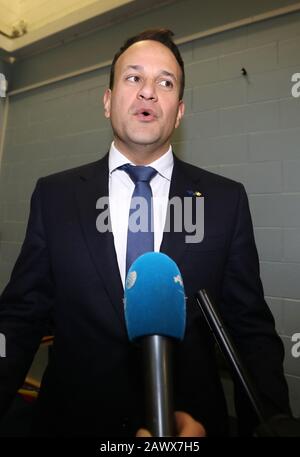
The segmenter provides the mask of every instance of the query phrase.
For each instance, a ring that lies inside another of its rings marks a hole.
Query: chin
[[[160,137],[154,136],[156,137],[150,136],[140,135],[142,136],[137,136],[133,138],[130,138],[130,140],[133,144],[138,145],[145,146],[154,144],[160,142]]]

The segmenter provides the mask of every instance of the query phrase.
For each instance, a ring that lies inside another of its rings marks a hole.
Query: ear
[[[180,124],[181,120],[184,115],[185,109],[185,105],[183,101],[184,100],[180,100],[179,102],[177,115],[175,124],[175,128],[177,128]]]
[[[106,118],[110,118],[111,102],[111,91],[110,89],[106,89],[104,93],[103,100],[104,110],[104,114]]]

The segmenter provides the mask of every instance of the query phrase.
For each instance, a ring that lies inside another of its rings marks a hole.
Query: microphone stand
[[[287,415],[279,415],[267,420],[260,400],[255,387],[246,368],[243,363],[232,341],[217,309],[210,299],[205,289],[196,292],[196,300],[217,343],[241,385],[246,393],[259,420],[259,425],[255,431],[255,436],[264,437],[293,436],[300,436],[300,420]]]

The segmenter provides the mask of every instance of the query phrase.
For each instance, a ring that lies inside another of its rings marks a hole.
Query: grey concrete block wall
[[[0,135],[4,134],[3,133],[2,129],[3,129],[4,112],[4,101],[1,97],[0,100]]]
[[[118,45],[128,36],[133,35],[143,29],[155,27],[168,27],[175,31],[177,37],[179,38],[205,31],[218,26],[262,14],[270,10],[295,4],[298,0],[254,0],[240,2],[236,0],[211,0],[205,3],[198,0],[175,0],[158,7],[153,4],[146,13],[129,15],[122,20],[94,31],[92,35],[87,34],[77,39],[66,40],[63,46],[55,46],[46,53],[40,54],[34,54],[26,59],[22,59],[16,63],[13,78],[15,88],[79,69],[97,64],[100,61],[110,60]],[[251,48],[275,41],[281,33],[281,40],[287,40],[298,35],[297,30],[298,24],[288,21],[284,23],[275,19],[274,24],[265,26],[260,24],[250,30],[249,37],[241,34],[235,30],[230,31],[221,39],[203,41],[203,50],[200,51],[202,60],[221,55],[237,52],[245,47],[245,43],[249,42]],[[200,60],[198,55],[194,61]]]
[[[276,327],[283,339],[286,350],[285,369],[291,392],[292,406],[295,414],[300,415],[300,380],[300,362],[291,355],[291,336],[300,330],[300,139],[300,99],[293,99],[291,93],[291,75],[300,71],[299,60],[300,14],[294,15],[239,29],[225,49],[221,50],[221,43],[226,40],[227,33],[193,42],[193,63],[187,66],[194,71],[188,86],[193,92],[192,102],[187,120],[189,128],[185,126],[176,134],[177,146],[181,156],[195,164],[243,182],[248,192],[261,264],[261,273],[267,301],[276,321]],[[241,75],[242,66],[248,71],[246,78]],[[208,68],[213,72],[209,79]],[[204,124],[195,127],[202,119]],[[203,128],[206,134],[200,135]],[[203,76],[201,73],[203,61]],[[210,126],[205,128],[208,121]]]
[[[3,168],[2,159],[2,155],[3,151],[1,146],[3,143],[5,135],[5,106],[6,100],[2,97],[0,97],[0,174],[1,172],[1,164]],[[0,276],[7,276],[7,271],[12,267],[2,264],[1,263],[1,227],[4,216],[4,208],[5,204],[2,198],[0,189]],[[5,77],[8,81],[8,75],[7,64],[0,59],[0,71]],[[0,291],[1,289],[1,279],[0,281]],[[1,190],[1,183],[0,188]]]
[[[38,178],[62,170],[78,166],[98,159],[107,152],[112,136],[108,121],[104,118],[101,101],[105,85],[108,78],[107,70],[83,76],[11,98],[0,182],[0,189],[2,216],[0,231],[1,235],[0,248],[0,289],[2,290],[8,279],[24,237],[29,208],[30,197]]]
[[[300,361],[291,356],[291,335],[300,331],[300,112],[300,98],[294,99],[291,94],[291,75],[300,71],[299,51],[300,33],[300,13],[295,13],[191,42],[181,46],[186,60],[187,82],[186,100],[187,110],[183,123],[174,136],[174,149],[180,157],[192,163],[244,183],[248,193],[261,265],[261,272],[267,301],[274,315],[277,329],[283,339],[287,351],[285,368],[291,392],[293,412],[300,416]],[[108,69],[103,69],[11,98],[5,147],[0,180],[0,207],[2,212],[0,250],[0,290],[7,280],[23,236],[28,215],[29,199],[37,177],[95,160],[106,152],[111,139],[109,125],[102,113],[101,96],[108,79]],[[241,74],[242,66],[248,71],[246,77]],[[64,55],[73,47],[67,47]]]

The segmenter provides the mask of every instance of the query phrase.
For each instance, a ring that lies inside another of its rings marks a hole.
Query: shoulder
[[[97,183],[102,181],[108,177],[108,164],[107,155],[101,159],[91,163],[45,176],[41,177],[38,179],[31,198],[41,198],[45,203],[47,205],[51,204],[55,201],[57,205],[62,204],[69,201],[69,200],[77,189],[80,189],[84,181]]]
[[[46,184],[50,184],[55,183],[55,184],[62,183],[66,183],[75,179],[80,178],[85,179],[93,176],[97,173],[101,172],[108,172],[108,163],[107,156],[106,156],[96,161],[77,167],[69,169],[52,174],[39,178],[39,181]]]
[[[49,191],[52,194],[58,192],[60,193],[72,191],[81,181],[85,181],[91,179],[98,179],[100,180],[108,176],[108,162],[107,155],[99,160],[80,166],[45,176],[39,178],[36,185],[36,190],[46,193]]]
[[[239,192],[244,189],[243,184],[239,182],[196,166],[190,164],[181,160],[174,156],[174,165],[191,181],[199,185],[206,190],[214,190],[217,192],[222,192],[226,191]]]

